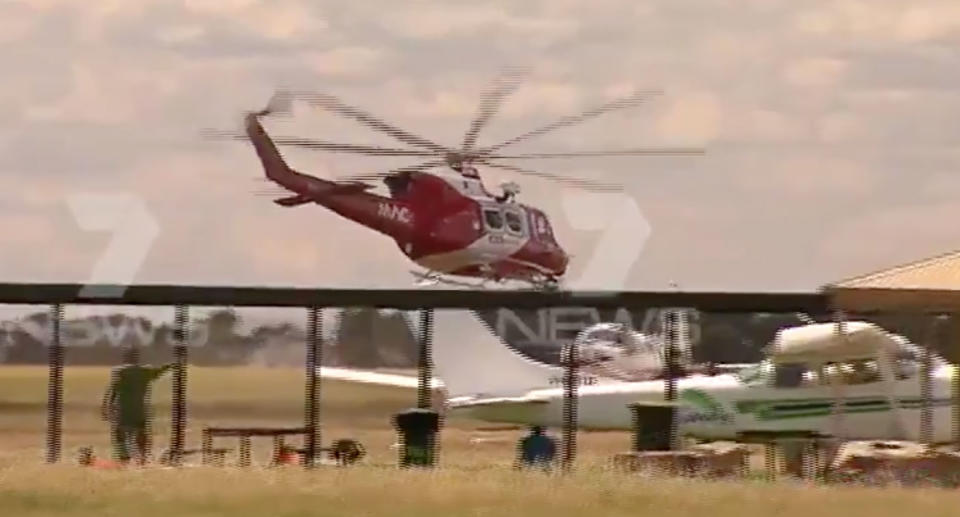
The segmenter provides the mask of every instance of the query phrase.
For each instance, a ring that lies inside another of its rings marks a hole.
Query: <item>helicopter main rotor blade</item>
[[[507,146],[511,145],[566,127],[581,123],[612,111],[634,107],[646,102],[651,97],[662,92],[655,90],[633,92],[630,96],[609,102],[576,115],[567,116],[547,125],[520,135],[491,147],[482,149],[479,154],[492,153]]]
[[[412,172],[419,172],[434,167],[444,165],[445,161],[441,160],[432,160],[409,166],[403,167],[386,172],[368,173],[340,176],[339,175],[338,180],[369,181],[375,181],[400,174]]]
[[[468,153],[473,150],[478,135],[480,131],[498,111],[504,99],[515,91],[529,72],[529,68],[511,67],[503,71],[500,76],[488,88],[482,95],[480,106],[478,112],[465,136],[462,148],[464,153]]]
[[[415,156],[430,157],[437,156],[438,153],[430,151],[411,150],[360,145],[356,144],[345,144],[309,139],[299,138],[281,137],[279,138],[273,138],[274,143],[278,145],[324,150],[334,152],[353,153],[378,156]]]
[[[384,133],[406,144],[431,150],[437,153],[445,153],[451,150],[434,142],[396,127],[371,114],[360,109],[346,104],[336,97],[330,94],[310,92],[298,92],[297,95],[316,107],[353,119],[368,127]]]
[[[272,137],[271,140],[277,145],[323,150],[332,152],[353,153],[377,156],[417,156],[430,157],[437,156],[438,152],[410,149],[402,149],[331,142],[297,137]],[[250,138],[244,134],[226,131],[211,130],[203,132],[204,136],[213,139],[241,140],[246,141]]]
[[[490,167],[506,170],[526,175],[543,178],[586,190],[601,192],[616,192],[624,190],[621,185],[611,184],[606,184],[582,179],[566,177],[549,173],[545,173],[503,164],[489,162],[481,159],[481,163]]]
[[[700,155],[705,154],[705,150],[701,148],[648,148],[644,149],[635,149],[600,151],[570,152],[544,153],[533,153],[513,155],[503,155],[497,154],[483,155],[483,159],[528,159],[551,158],[590,157],[615,156],[677,156]]]

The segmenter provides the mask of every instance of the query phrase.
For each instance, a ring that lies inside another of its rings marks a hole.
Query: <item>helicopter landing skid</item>
[[[430,286],[440,284],[452,285],[460,287],[475,288],[484,288],[490,280],[486,279],[475,283],[459,281],[448,278],[439,273],[431,271],[427,273],[415,271],[411,271],[412,275],[419,279],[416,286]]]
[[[461,281],[449,278],[440,273],[433,271],[425,272],[411,271],[411,274],[418,279],[416,285],[420,287],[430,286],[439,284],[478,289],[486,288],[492,282],[497,284],[501,284],[510,279],[488,277],[478,282],[469,282]],[[550,278],[531,280],[516,280],[528,284],[529,288],[533,290],[548,291],[555,291],[559,289],[559,283],[556,278]]]

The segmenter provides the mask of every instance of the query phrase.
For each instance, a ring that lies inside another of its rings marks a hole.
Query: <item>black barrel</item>
[[[434,451],[436,435],[440,426],[439,414],[435,411],[426,409],[417,408],[407,410],[394,415],[393,423],[399,434],[401,448],[399,461],[401,467],[417,466],[422,467],[434,467]]]
[[[671,432],[672,423],[676,413],[676,404],[645,402],[629,404],[633,419],[633,451],[670,451],[674,442]]]

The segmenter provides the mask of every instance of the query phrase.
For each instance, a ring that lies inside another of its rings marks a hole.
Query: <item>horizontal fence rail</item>
[[[306,307],[358,306],[412,310],[428,308],[457,309],[576,307],[612,308],[646,306],[674,306],[714,312],[800,312],[822,314],[829,312],[829,297],[823,293],[807,292],[762,293],[757,292],[569,291],[423,289],[350,289],[161,285],[110,285],[1,283],[0,288],[0,304],[156,305]]]

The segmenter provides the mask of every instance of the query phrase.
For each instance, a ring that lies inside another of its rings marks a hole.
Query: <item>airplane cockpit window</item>
[[[820,377],[803,364],[774,364],[769,361],[764,361],[756,365],[742,369],[736,374],[741,383],[750,386],[771,386],[779,388],[793,388],[816,386]]]
[[[849,361],[842,365],[843,379],[844,383],[849,385],[864,384],[878,382],[882,380],[878,366],[874,360],[859,360],[857,361]]]
[[[805,387],[839,385],[862,385],[885,381],[886,376],[875,358],[865,358],[826,362],[818,366],[814,364],[773,364],[770,360],[765,360],[758,364],[742,369],[736,374],[740,382],[749,386],[775,386],[779,388]],[[913,379],[919,376],[923,358],[922,349],[905,341],[894,354],[892,368],[897,381]],[[948,364],[940,355],[932,354],[931,360],[934,369]]]
[[[895,364],[894,369],[897,380],[904,380],[914,378],[919,374],[920,366],[916,360],[910,359],[898,359]]]
[[[774,370],[774,386],[778,388],[793,388],[802,386],[804,383],[805,375],[807,371],[806,365],[802,364],[777,364]]]
[[[898,380],[904,380],[913,378],[919,375],[922,359],[921,350],[915,345],[905,342],[901,342],[901,346],[896,355],[894,362],[894,372]],[[932,366],[935,369],[944,364],[944,360],[935,353],[931,358]]]
[[[834,383],[841,385],[855,385],[868,384],[882,381],[883,377],[875,361],[871,360],[850,360],[837,363],[833,362],[824,365],[822,369],[822,385],[830,385]]]
[[[488,209],[484,211],[484,219],[487,227],[491,229],[498,230],[503,227],[503,219],[501,214],[499,210],[492,210]]]
[[[756,365],[741,369],[736,375],[741,382],[746,385],[764,385],[768,384],[769,377],[772,372],[772,365],[766,361]]]
[[[518,213],[509,209],[505,214],[506,222],[509,230],[514,233],[521,234],[523,228],[522,221]]]

